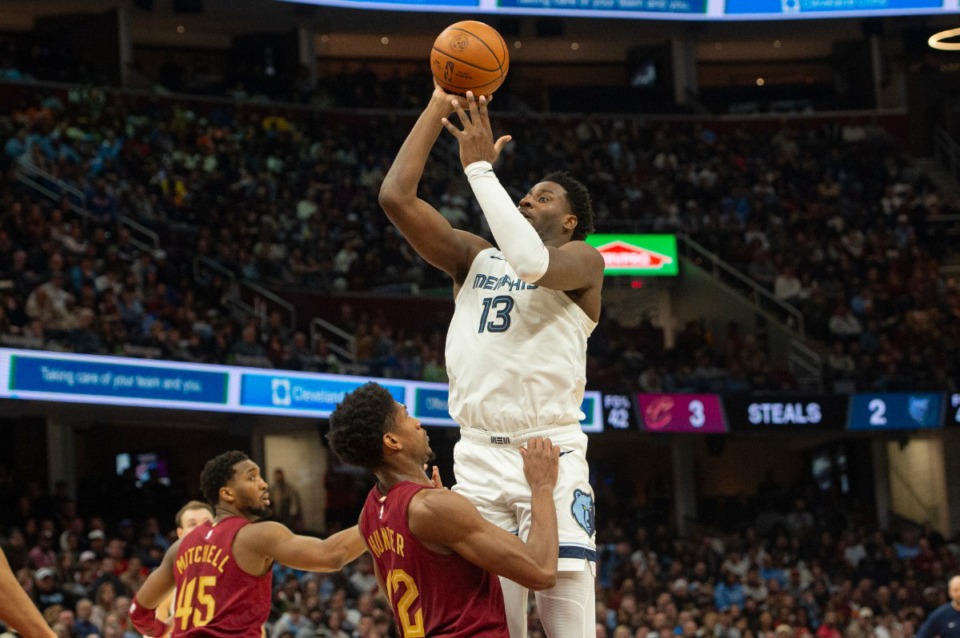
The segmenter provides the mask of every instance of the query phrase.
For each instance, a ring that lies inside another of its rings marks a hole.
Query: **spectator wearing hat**
[[[64,569],[65,579],[64,588],[74,594],[78,599],[89,595],[90,587],[97,577],[98,559],[95,553],[89,550],[85,550],[78,556],[76,564],[69,570]]]
[[[917,632],[916,638],[960,638],[960,575],[956,575],[949,580],[948,587],[949,602],[942,605],[932,612]]]
[[[101,529],[94,529],[89,532],[87,536],[88,544],[90,551],[94,552],[98,558],[103,556],[105,552],[106,535]]]
[[[46,609],[55,605],[59,605],[63,608],[73,609],[75,602],[73,595],[63,589],[57,582],[55,569],[48,567],[44,567],[37,570],[34,574],[35,587],[33,593],[34,602],[42,614]]]
[[[853,616],[844,633],[845,638],[871,638],[874,626],[874,616],[871,608],[865,606],[859,608]]]
[[[784,623],[777,625],[774,632],[775,638],[795,638],[795,633],[794,628],[787,624]]]

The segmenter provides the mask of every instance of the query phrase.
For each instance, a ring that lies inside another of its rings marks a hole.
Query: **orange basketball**
[[[482,22],[468,20],[454,23],[440,33],[433,45],[430,58],[431,69],[434,77],[445,91],[462,95],[469,90],[475,94],[489,96],[502,85],[509,67],[509,56],[507,46],[501,35],[493,28]]]

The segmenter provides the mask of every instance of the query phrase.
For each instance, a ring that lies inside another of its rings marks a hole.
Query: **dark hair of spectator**
[[[594,225],[594,212],[590,195],[586,187],[568,173],[564,171],[549,172],[542,180],[556,183],[563,187],[567,194],[567,198],[572,212],[577,218],[578,222],[572,236],[572,240],[582,240],[595,230]]]
[[[211,505],[216,506],[219,502],[219,490],[226,485],[233,476],[235,471],[234,467],[237,463],[250,459],[244,452],[234,450],[221,454],[208,461],[201,472],[200,485],[203,496]]]
[[[397,409],[397,405],[391,394],[383,387],[373,382],[369,382],[346,395],[331,415],[330,420],[330,429],[327,438],[333,451],[343,462],[372,470],[383,464],[382,434],[391,430]]]

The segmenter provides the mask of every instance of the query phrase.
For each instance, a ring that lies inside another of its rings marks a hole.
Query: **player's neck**
[[[411,482],[424,485],[433,485],[425,474],[421,465],[417,464],[408,468],[404,467],[392,467],[384,468],[376,472],[378,489],[385,494],[395,485],[402,482]]]
[[[218,523],[227,518],[232,517],[238,517],[245,518],[252,522],[258,520],[258,517],[245,514],[241,512],[237,509],[229,506],[217,505],[216,510],[215,523]]]

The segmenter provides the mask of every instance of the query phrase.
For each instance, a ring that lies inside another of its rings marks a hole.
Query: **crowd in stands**
[[[597,638],[912,638],[929,611],[946,601],[946,580],[960,569],[960,542],[928,527],[903,524],[883,530],[863,524],[836,494],[825,496],[805,483],[786,490],[766,480],[752,496],[729,499],[710,525],[702,522],[684,537],[669,524],[670,512],[638,509],[629,485],[598,486],[597,505],[603,513],[598,533]],[[81,511],[60,483],[51,495],[34,483],[24,486],[0,468],[0,544],[19,579],[59,636],[66,638],[136,638],[127,613],[129,601],[175,537],[173,522],[151,515],[123,519],[122,498],[101,515]],[[370,557],[363,557],[339,573],[321,574],[301,572],[278,565],[274,566],[273,605],[266,631],[271,638],[382,638],[395,635],[391,613],[377,587]],[[530,621],[530,636],[544,636],[534,611]]]
[[[265,319],[225,316],[223,301],[232,277],[274,289],[308,289],[321,294],[387,292],[406,294],[449,287],[446,276],[420,260],[379,211],[376,191],[409,124],[403,115],[238,109],[222,103],[192,105],[77,89],[63,97],[39,92],[0,120],[5,166],[2,199],[6,213],[0,233],[0,276],[6,283],[1,324],[9,345],[34,343],[81,352],[138,353],[191,361],[230,362],[314,370],[341,369],[343,363],[301,326],[266,325]],[[828,388],[840,390],[950,389],[956,386],[960,323],[948,320],[960,311],[957,279],[941,275],[939,266],[948,249],[940,219],[949,207],[879,125],[825,121],[815,126],[778,125],[773,134],[744,124],[713,129],[701,124],[618,118],[541,119],[509,117],[501,124],[515,136],[498,169],[517,196],[548,168],[565,167],[591,187],[600,229],[686,233],[784,302],[802,310],[807,335],[822,347]],[[762,336],[743,326],[709,330],[702,319],[677,328],[676,345],[665,352],[663,326],[626,329],[607,319],[590,345],[599,384],[604,370],[627,369],[625,384],[637,389],[789,389],[795,384],[789,372],[771,362]],[[442,379],[442,348],[435,348],[435,326],[409,334],[369,317],[357,325],[355,361],[365,370]],[[450,140],[443,139],[424,179],[423,192],[453,224],[483,234],[485,227],[459,170]],[[62,198],[49,202],[15,182],[17,170],[39,169],[55,177],[44,182]],[[143,251],[120,218],[132,219],[157,233],[159,246]],[[195,259],[208,259],[222,268],[194,276]],[[83,206],[91,215],[81,219],[70,206]]]

